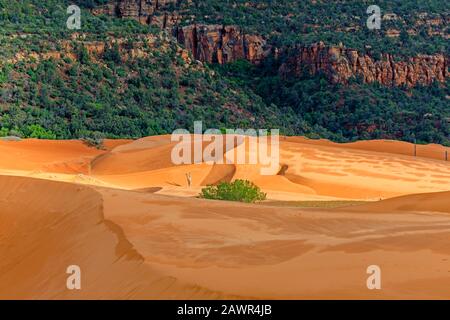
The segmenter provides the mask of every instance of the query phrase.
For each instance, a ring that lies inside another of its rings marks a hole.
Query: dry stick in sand
[[[188,185],[188,187],[191,187],[192,181],[192,177],[190,172],[188,173],[186,173],[186,177]]]

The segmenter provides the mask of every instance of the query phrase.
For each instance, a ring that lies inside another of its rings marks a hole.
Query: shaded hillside
[[[448,52],[450,6],[447,2],[438,0],[418,1],[412,0],[394,1],[382,0],[375,3],[381,8],[382,24],[381,30],[369,30],[365,25],[369,16],[366,12],[368,7],[374,4],[370,1],[345,0],[335,1],[324,1],[260,0],[256,1],[242,0],[158,0],[86,0],[81,2],[90,3],[89,7],[95,7],[94,13],[114,15],[118,17],[134,19],[142,23],[170,29],[174,28],[179,30],[187,26],[201,26],[198,31],[205,25],[209,32],[222,32],[221,26],[233,26],[244,34],[261,36],[264,40],[264,44],[278,48],[298,44],[309,45],[322,41],[332,46],[336,46],[342,43],[348,47],[365,53],[370,52],[375,56],[384,53],[413,56],[417,54],[431,54]]]
[[[4,48],[0,77],[1,135],[14,135],[44,138],[113,137],[137,137],[170,132],[178,128],[192,128],[194,120],[203,120],[206,126],[215,128],[234,127],[280,127],[293,128],[294,120],[280,118],[281,112],[274,106],[268,107],[259,96],[232,83],[201,63],[193,60],[174,40],[149,27],[130,21],[91,16],[87,11],[82,12],[86,22],[82,33],[70,32],[60,25],[65,23],[65,7],[48,2],[27,1],[16,5],[2,0],[2,4],[8,8],[7,23],[1,39]],[[22,19],[26,11],[32,16],[30,20]],[[24,32],[24,25],[34,32]]]
[[[115,137],[138,137],[155,134],[168,133],[177,128],[191,128],[194,120],[203,120],[206,127],[224,128],[229,127],[280,128],[282,133],[324,137],[339,141],[376,138],[387,138],[422,142],[449,143],[448,34],[448,5],[440,1],[430,1],[418,4],[414,1],[380,2],[384,14],[382,30],[369,32],[365,27],[367,3],[351,1],[328,2],[270,1],[193,1],[89,0],[77,1],[82,7],[82,29],[77,33],[66,28],[68,1],[43,1],[29,0],[18,2],[0,0],[1,45],[0,80],[0,135],[14,135],[44,138]]]

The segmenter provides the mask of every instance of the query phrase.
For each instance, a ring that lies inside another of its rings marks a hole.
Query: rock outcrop
[[[181,1],[190,2],[190,0],[118,0],[93,10],[93,14],[104,14],[113,15],[124,18],[132,18],[144,24],[150,24],[155,25],[163,29],[169,30],[178,40],[182,44],[191,52],[195,59],[205,62],[222,64],[231,62],[241,59],[245,59],[257,64],[270,53],[270,47],[267,46],[266,42],[261,36],[244,34],[238,26],[206,25],[199,25],[195,24],[187,26],[181,27],[180,24],[182,17],[178,12],[174,11],[165,10],[169,4],[180,4]]]
[[[442,54],[430,55],[420,55],[402,60],[388,54],[382,55],[381,59],[375,59],[369,55],[363,55],[355,50],[341,47],[330,47],[320,43],[307,47],[298,47],[289,50],[288,57],[280,69],[280,74],[287,76],[297,76],[305,71],[315,74],[323,71],[333,83],[346,83],[352,78],[360,78],[366,83],[377,82],[389,86],[405,86],[428,85],[435,81],[445,82],[447,75],[448,57]],[[280,48],[271,48],[262,36],[245,34],[239,27],[231,25],[227,26],[215,24],[193,24],[181,27],[182,16],[175,10],[168,10],[168,4],[179,5],[183,2],[188,3],[192,0],[115,0],[106,5],[94,10],[94,14],[108,14],[126,18],[131,18],[145,24],[152,24],[164,29],[169,30],[186,49],[190,51],[195,59],[203,62],[225,64],[241,59],[245,59],[256,65],[273,52],[276,59],[279,51],[287,51]]]
[[[3,62],[10,64],[15,64],[21,61],[28,61],[33,58],[34,62],[53,58],[58,60],[66,57],[76,61],[78,60],[77,49],[74,45],[72,40],[77,40],[77,44],[83,46],[93,60],[99,59],[103,58],[105,51],[112,48],[116,43],[122,60],[132,60],[138,58],[148,57],[149,53],[149,48],[154,47],[155,43],[158,42],[158,48],[163,51],[170,47],[162,42],[160,37],[153,35],[141,35],[135,39],[131,46],[127,38],[115,38],[108,41],[86,41],[83,34],[74,33],[71,40],[64,40],[57,43],[58,49],[48,50],[49,51],[42,50],[39,52],[32,51],[28,52],[22,51],[16,53],[14,57],[5,61],[0,61],[0,68]],[[187,64],[191,64],[186,50],[181,48],[178,52],[180,56]]]
[[[129,18],[134,19],[142,23],[147,24],[151,24],[153,16],[156,12],[170,4],[174,4],[180,1],[178,0],[115,0],[117,1],[112,1],[105,5],[97,8],[93,10],[93,14],[101,14],[114,15],[123,18]]]
[[[244,34],[237,26],[207,25],[189,25],[191,26],[180,27],[175,30],[175,35],[180,43],[186,47],[193,55],[195,59],[206,62],[223,64],[235,61],[241,59],[245,59],[253,63],[258,63],[268,55],[271,50],[264,39],[260,36]]]
[[[323,71],[333,83],[346,83],[352,78],[359,78],[366,83],[376,82],[388,86],[405,86],[410,87],[418,85],[429,85],[435,81],[444,82],[448,74],[448,58],[442,54],[430,55],[420,55],[402,60],[389,54],[385,54],[378,60],[368,55],[362,55],[355,50],[341,47],[329,47],[321,43],[306,47],[297,47],[293,49],[288,53],[288,57],[280,69],[280,74],[284,76],[298,76],[305,72],[312,74],[316,74]]]

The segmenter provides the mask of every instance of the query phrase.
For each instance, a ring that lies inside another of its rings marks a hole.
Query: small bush
[[[41,126],[37,124],[33,124],[25,128],[26,134],[27,137],[39,139],[56,139],[56,134],[49,130],[47,130]]]
[[[81,141],[88,146],[96,148],[100,150],[106,150],[106,148],[104,144],[104,135],[99,132],[93,132],[83,138],[81,138]]]
[[[81,141],[86,145],[89,147],[91,147],[96,148],[100,150],[104,150],[106,149],[103,143],[103,140],[96,139],[92,138],[82,138]]]
[[[7,128],[1,127],[0,130],[0,137],[4,137],[8,136],[9,132],[9,129]]]
[[[253,203],[257,201],[261,201],[266,199],[266,193],[261,192],[260,188],[251,182],[247,180],[237,180],[231,183],[227,182],[222,182],[216,186],[210,186],[203,188],[200,194],[200,198],[219,200],[236,201],[249,203]]]

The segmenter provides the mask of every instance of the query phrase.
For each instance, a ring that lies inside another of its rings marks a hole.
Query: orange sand
[[[0,299],[74,299],[78,298],[149,299],[197,298],[201,299],[248,298],[300,299],[321,298],[391,299],[450,298],[450,191],[450,164],[435,156],[448,149],[436,145],[420,146],[419,158],[407,154],[412,145],[399,142],[375,141],[341,144],[290,137],[281,139],[280,175],[262,177],[256,165],[196,165],[174,166],[169,159],[173,144],[168,135],[131,141],[105,141],[105,151],[91,148],[78,141],[45,141],[32,139],[18,142],[0,142]],[[203,185],[240,178],[255,181],[273,200],[370,200],[389,199],[359,206],[335,209],[296,209],[203,200],[195,198]],[[72,264],[80,265],[82,272],[82,291],[66,290],[66,267]],[[382,290],[368,290],[366,268],[370,265],[379,265],[382,270]],[[194,185],[188,189],[185,176],[190,171]]]

